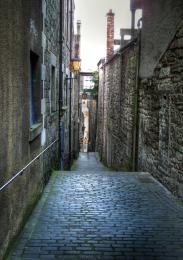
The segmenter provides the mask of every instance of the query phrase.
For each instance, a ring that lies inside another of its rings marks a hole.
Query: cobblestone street
[[[102,259],[158,259],[162,260],[175,259],[183,259],[183,210],[173,196],[147,173],[126,173],[109,171],[101,164],[94,153],[81,154],[78,160],[74,165],[72,171],[59,172],[55,172],[45,190],[41,199],[25,227],[9,259],[30,259],[34,260],[39,259]]]

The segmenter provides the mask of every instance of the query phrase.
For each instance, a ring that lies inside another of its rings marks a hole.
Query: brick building
[[[116,169],[147,171],[151,173],[176,195],[182,197],[183,195],[183,173],[182,168],[183,156],[182,129],[183,125],[182,106],[182,89],[183,91],[182,65],[183,33],[182,35],[183,4],[181,0],[171,1],[150,1],[139,1],[135,0],[131,1],[132,21],[131,41],[124,45],[114,53],[109,55],[107,50],[106,59],[99,62],[99,66],[100,84],[99,83],[97,146],[101,159],[109,166]],[[138,8],[142,9],[142,18],[139,22],[142,27],[138,32],[137,37],[135,30],[135,12]],[[108,26],[114,26],[114,22],[106,24]],[[113,50],[113,44],[109,47]]]

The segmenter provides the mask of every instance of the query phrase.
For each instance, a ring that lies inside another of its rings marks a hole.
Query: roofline
[[[104,63],[104,65],[106,65],[112,61],[113,59],[119,55],[123,54],[123,53],[131,47],[136,44],[137,40],[137,37],[135,38],[128,43],[124,46],[119,49],[111,58]]]

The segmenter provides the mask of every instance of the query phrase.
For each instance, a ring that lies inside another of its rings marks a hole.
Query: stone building
[[[80,149],[79,137],[80,121],[80,109],[79,105],[80,99],[80,77],[79,73],[80,71],[76,72],[78,73],[74,73],[74,78],[72,92],[72,159],[77,159]],[[74,36],[74,45],[73,58],[77,60],[77,59],[80,60],[81,37],[81,22],[79,19],[77,22],[77,28],[76,33]]]
[[[104,163],[113,168],[118,169],[131,169],[133,158],[133,147],[135,116],[136,68],[138,50],[137,45],[137,39],[133,40],[123,47],[122,47],[114,54],[114,36],[112,40],[107,40],[107,60],[103,59],[98,63],[99,71],[99,86],[98,109],[97,141],[97,149]],[[107,38],[112,36],[108,32],[114,31],[114,28],[109,30],[109,26],[114,27],[114,21],[110,19],[111,23],[107,22],[107,34]],[[109,16],[115,17],[111,9],[107,15],[107,21]]]
[[[87,72],[81,71],[80,74],[80,113],[81,111],[80,120],[80,147],[81,151],[88,152],[94,152],[95,150],[96,139],[97,119],[96,121],[97,115],[97,90],[95,89],[95,85],[94,78],[96,78],[96,72]],[[98,82],[98,77],[96,80],[98,84]]]
[[[132,40],[110,56],[106,54],[107,59],[99,61],[99,65],[100,85],[99,83],[97,146],[101,159],[109,166],[116,169],[147,171],[152,174],[177,196],[183,197],[183,172],[182,168],[183,156],[182,130],[183,126],[182,103],[183,80],[182,65],[183,34],[182,36],[183,25],[182,21],[183,17],[183,4],[181,0],[177,0],[159,1],[147,1],[131,0],[132,22]],[[142,8],[142,19],[138,23],[143,26],[136,36],[135,29],[135,12],[137,8]],[[113,51],[113,45],[111,47]]]
[[[88,99],[87,94],[83,94],[82,97],[82,116],[83,120],[82,125],[82,142],[81,151],[84,152],[88,152],[88,148],[89,132],[89,116]]]
[[[91,95],[88,96],[88,101],[89,117],[89,134],[88,147],[88,151],[91,152],[95,152],[96,143],[96,139],[97,121],[97,100]]]
[[[97,104],[96,99],[93,98],[90,93],[85,92],[85,93],[82,94],[81,101],[81,112],[82,114],[80,120],[80,145],[81,143],[80,150],[83,152],[95,152],[96,134],[96,128],[97,120],[96,122],[97,110]]]
[[[68,157],[69,150],[69,137],[68,132],[69,116],[70,110],[64,107],[65,103],[69,101],[69,88],[74,82],[65,79],[68,77],[74,77],[69,69],[73,43],[73,21],[74,3],[72,0],[68,1],[52,0],[32,0],[26,1],[12,0],[8,1],[0,0],[0,60],[1,64],[0,73],[0,148],[0,203],[1,207],[0,218],[0,225],[1,229],[0,236],[0,258],[2,258],[8,247],[10,242],[16,236],[40,195],[47,181],[52,170],[58,169],[63,160],[60,161],[60,153],[63,151],[65,157]],[[9,186],[2,188],[16,173],[23,173],[18,175]],[[60,126],[65,123],[65,129]]]
[[[62,108],[61,131],[61,169],[65,169],[69,168],[72,158],[72,117],[71,113],[72,109],[72,93],[73,79],[73,75],[70,69],[70,61],[72,57],[73,52],[72,47],[73,49],[74,27],[74,0],[63,0],[62,3],[62,11],[64,15],[62,17],[62,62],[62,73],[61,75],[62,87],[61,104]]]
[[[71,71],[70,61],[73,59],[80,59],[80,29],[81,23],[79,20],[77,23],[77,31],[74,36],[74,12],[75,6],[73,0],[66,1],[62,1],[64,16],[63,15],[62,42],[62,73],[61,77],[63,93],[61,98],[62,108],[61,133],[61,169],[69,169],[71,165],[74,158],[77,158],[79,150],[79,113],[79,86],[80,86],[78,73]]]

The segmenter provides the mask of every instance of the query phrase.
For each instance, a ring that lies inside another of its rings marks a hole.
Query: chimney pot
[[[109,58],[113,55],[114,49],[114,15],[115,15],[112,11],[112,10],[111,8],[107,14],[107,59],[111,59]]]

